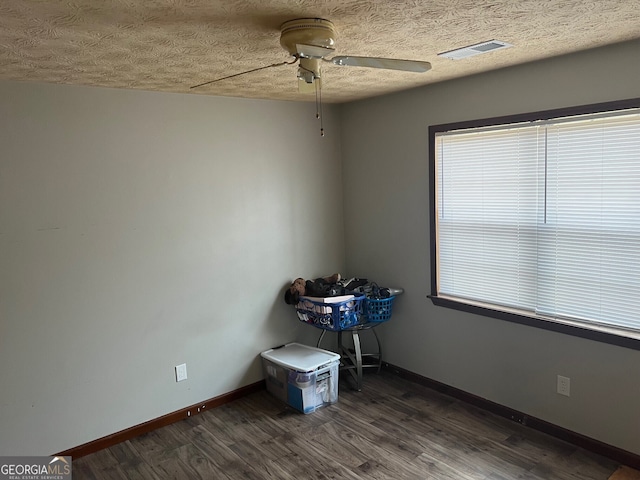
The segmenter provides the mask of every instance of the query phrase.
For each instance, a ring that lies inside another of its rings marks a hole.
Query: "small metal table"
[[[362,324],[358,324],[353,326],[336,332],[338,335],[338,352],[341,356],[342,360],[342,364],[340,370],[348,371],[356,382],[356,390],[361,392],[362,386],[363,368],[376,368],[379,374],[382,364],[382,353],[380,340],[374,328],[383,322],[367,322]],[[360,331],[370,331],[374,334],[377,344],[377,352],[371,353],[362,353],[360,338]],[[353,344],[353,348],[349,348],[349,345],[345,346],[343,342],[343,334],[351,334]],[[323,330],[317,342],[318,349],[322,341],[327,330]],[[374,362],[363,362],[363,358],[371,358]]]

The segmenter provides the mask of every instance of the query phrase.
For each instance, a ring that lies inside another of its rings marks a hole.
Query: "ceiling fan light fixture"
[[[455,60],[458,60],[481,54],[487,53],[495,50],[508,48],[513,46],[513,45],[503,41],[495,40],[492,40],[452,50],[437,54],[439,56]]]

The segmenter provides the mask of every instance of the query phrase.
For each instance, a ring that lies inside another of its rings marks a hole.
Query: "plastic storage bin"
[[[318,328],[334,331],[339,331],[354,326],[364,320],[363,301],[365,298],[365,294],[355,293],[350,295],[326,298],[312,297],[301,297],[296,307],[297,314],[300,321],[310,324]]]
[[[273,395],[299,411],[306,414],[314,412],[318,408],[338,402],[338,382],[340,355],[332,352],[295,343],[291,343],[286,345],[265,351],[261,355],[267,390]]]

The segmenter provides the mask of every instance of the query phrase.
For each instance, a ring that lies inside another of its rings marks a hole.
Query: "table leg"
[[[377,373],[380,373],[381,368],[382,364],[382,355],[381,344],[378,336],[374,327],[371,330],[374,334],[378,347],[378,366]]]
[[[362,364],[359,340],[358,338],[356,347],[356,339],[357,333],[353,331],[354,337],[354,352],[352,353],[349,348],[350,347],[343,344],[343,332],[338,330],[338,350],[342,357],[343,366],[342,369],[350,374],[355,381],[357,390],[361,392],[362,380]]]
[[[317,342],[316,348],[320,348],[321,341],[322,341],[324,336],[326,332],[327,331],[323,329]]]
[[[372,330],[378,347],[377,353],[369,353],[363,354],[359,333],[361,329],[345,330],[345,332],[352,332],[353,349],[343,344],[343,331],[337,331],[338,337],[338,352],[341,356],[341,370],[349,372],[356,384],[357,391],[361,391],[363,382],[363,371],[365,367],[377,367],[377,372],[380,373],[382,362],[382,352],[380,339],[374,327],[370,327],[362,330]],[[378,358],[376,363],[365,364],[362,356]],[[319,348],[327,330],[323,330],[317,342],[317,347]]]
[[[356,364],[357,380],[357,390],[361,392],[362,386],[363,371],[362,354],[360,340],[358,331],[353,329],[352,334],[355,353]]]

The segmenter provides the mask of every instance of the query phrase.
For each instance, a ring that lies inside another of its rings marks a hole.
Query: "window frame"
[[[494,309],[486,306],[464,302],[438,295],[437,249],[436,188],[435,172],[436,168],[436,134],[452,130],[486,127],[518,123],[550,120],[561,117],[601,113],[632,108],[640,108],[640,98],[630,99],[511,115],[443,124],[429,126],[429,182],[430,248],[431,292],[428,296],[434,305],[502,320],[615,345],[640,351],[640,334],[613,327],[603,327],[526,315],[513,311]]]

